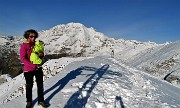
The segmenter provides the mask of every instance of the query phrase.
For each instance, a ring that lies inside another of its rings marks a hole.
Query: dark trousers
[[[42,69],[37,69],[39,70],[28,72],[24,72],[24,76],[26,81],[26,96],[27,102],[32,102],[32,94],[33,82],[33,78],[35,75],[37,86],[38,100],[38,102],[43,102],[44,100],[44,96],[43,91],[44,93],[43,82],[43,73]]]

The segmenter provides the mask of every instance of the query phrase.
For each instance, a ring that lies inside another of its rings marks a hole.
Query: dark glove
[[[38,54],[40,59],[41,57],[41,60],[44,56],[44,52],[39,52]]]

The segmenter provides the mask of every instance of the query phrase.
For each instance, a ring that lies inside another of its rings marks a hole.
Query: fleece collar
[[[24,43],[27,43],[31,45],[35,45],[35,42],[31,42],[30,39],[26,39],[25,41],[24,39]]]

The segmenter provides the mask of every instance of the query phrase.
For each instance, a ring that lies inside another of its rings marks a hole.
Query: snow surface
[[[8,43],[8,40],[4,38],[0,37],[0,41],[1,39],[0,44],[1,45],[5,45],[6,43],[7,41]]]
[[[45,76],[44,87],[45,101],[49,103],[51,108],[114,108],[180,108],[180,88],[174,86],[169,83],[160,80],[148,74],[137,69],[122,63],[113,58],[109,58],[106,56],[97,56],[99,57],[89,58],[84,57],[78,58],[68,58],[54,59],[50,60],[43,65]],[[11,81],[0,85],[0,98],[1,102],[0,107],[3,108],[21,108],[25,107],[26,102],[25,95],[24,81],[23,73]],[[34,108],[40,108],[37,104],[37,96],[36,91],[37,91],[35,83],[33,89]]]

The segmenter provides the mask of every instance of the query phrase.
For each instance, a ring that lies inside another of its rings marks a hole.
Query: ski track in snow
[[[49,79],[45,80],[44,87],[45,101],[51,104],[49,108],[95,108],[176,108],[180,107],[180,89],[168,83],[159,80],[145,73],[134,68],[128,66],[119,62],[112,58],[103,57],[99,57],[82,59],[82,58],[77,61],[69,58],[64,58],[56,60],[50,60],[47,65],[54,75],[49,75]],[[25,107],[26,102],[25,95],[23,94],[11,100],[8,96],[9,101],[0,105],[3,108],[21,108]],[[34,108],[41,108],[37,104],[37,96],[36,92],[37,90],[35,85],[33,88]],[[61,69],[52,66],[64,65],[62,63],[67,60],[72,61],[65,64],[63,68]],[[9,89],[4,93],[9,93],[13,91]],[[6,97],[1,96],[1,100]],[[15,85],[20,84],[17,81]],[[54,74],[58,71],[57,75]],[[17,90],[17,88],[13,90]]]

